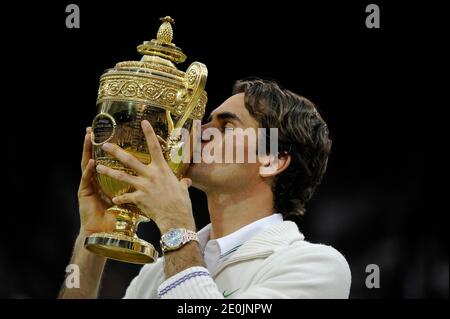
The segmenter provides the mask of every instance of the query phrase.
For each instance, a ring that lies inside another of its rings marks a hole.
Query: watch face
[[[169,248],[176,248],[182,244],[183,239],[183,235],[181,231],[176,229],[174,230],[170,230],[169,233],[168,231],[164,237],[164,244]]]

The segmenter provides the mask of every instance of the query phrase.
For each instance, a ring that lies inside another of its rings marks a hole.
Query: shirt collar
[[[263,231],[269,227],[275,224],[283,221],[282,214],[276,213],[258,220],[249,224],[226,236],[216,239],[215,240],[220,249],[220,254],[222,258],[234,251],[243,244],[254,236]],[[211,225],[210,223],[198,232],[199,242],[203,252],[206,245],[210,240]]]

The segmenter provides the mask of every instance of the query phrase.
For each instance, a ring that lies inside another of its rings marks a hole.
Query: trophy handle
[[[205,88],[207,76],[207,68],[203,63],[197,62],[193,62],[188,68],[185,74],[184,80],[185,90],[179,93],[177,97],[179,103],[185,102],[186,106],[178,121],[174,124],[170,111],[166,109],[166,117],[168,129],[168,136],[162,148],[164,156],[174,173],[178,176],[182,176],[183,166],[178,163],[180,162],[172,162],[171,153],[172,151],[179,152],[182,147],[184,142],[181,141],[181,137],[180,130],[191,115],[194,110],[197,106]]]
[[[174,127],[174,129],[180,129],[185,123],[197,105],[198,102],[204,91],[206,83],[208,71],[206,65],[202,63],[198,62],[193,62],[186,71],[184,80],[186,89],[186,95],[185,99],[187,102],[186,108],[181,117],[177,122]]]

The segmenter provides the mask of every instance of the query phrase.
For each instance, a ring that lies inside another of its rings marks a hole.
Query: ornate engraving
[[[180,86],[168,81],[158,80],[153,77],[138,77],[134,74],[126,76],[124,71],[122,75],[111,74],[107,74],[101,77],[98,93],[97,104],[106,101],[113,101],[122,100],[135,101],[148,104],[151,103],[162,107],[172,112],[177,116],[183,115],[186,108],[186,103],[177,103],[177,96],[178,92],[185,90],[181,81]],[[207,99],[206,94],[203,94],[199,100],[197,105],[189,116],[191,119],[201,119],[204,115]],[[190,72],[187,81],[195,80],[197,76],[194,72]]]
[[[186,77],[188,81],[189,86],[195,85],[194,84],[198,76],[199,71],[197,67],[194,67],[189,70],[189,73],[186,74]]]

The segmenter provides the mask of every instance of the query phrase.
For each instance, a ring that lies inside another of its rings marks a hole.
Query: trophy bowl
[[[180,155],[183,150],[180,136],[174,133],[182,128],[191,131],[193,120],[201,120],[205,111],[207,96],[204,90],[207,76],[207,69],[204,64],[197,62],[192,63],[185,72],[178,70],[174,65],[187,59],[183,52],[172,43],[173,32],[172,27],[174,20],[165,16],[158,31],[156,40],[147,41],[138,46],[138,50],[143,56],[140,61],[128,61],[117,63],[114,68],[106,70],[101,76],[97,100],[97,113],[93,120],[91,137],[93,148],[93,157],[96,163],[134,175],[135,172],[107,153],[100,148],[106,142],[116,144],[145,164],[149,164],[151,160],[141,125],[142,120],[148,120],[163,141],[162,149],[169,166],[178,178],[182,177],[189,165],[183,161],[172,161],[171,154],[176,153]],[[138,223],[150,221],[135,205],[131,204],[113,205],[106,212],[115,216],[116,220],[115,229],[111,232],[95,233],[85,238],[85,248],[94,253],[119,261],[142,264],[154,262],[158,257],[158,252],[151,244],[139,238],[136,234]],[[103,194],[110,198],[133,191],[131,185],[97,173],[96,178]]]

